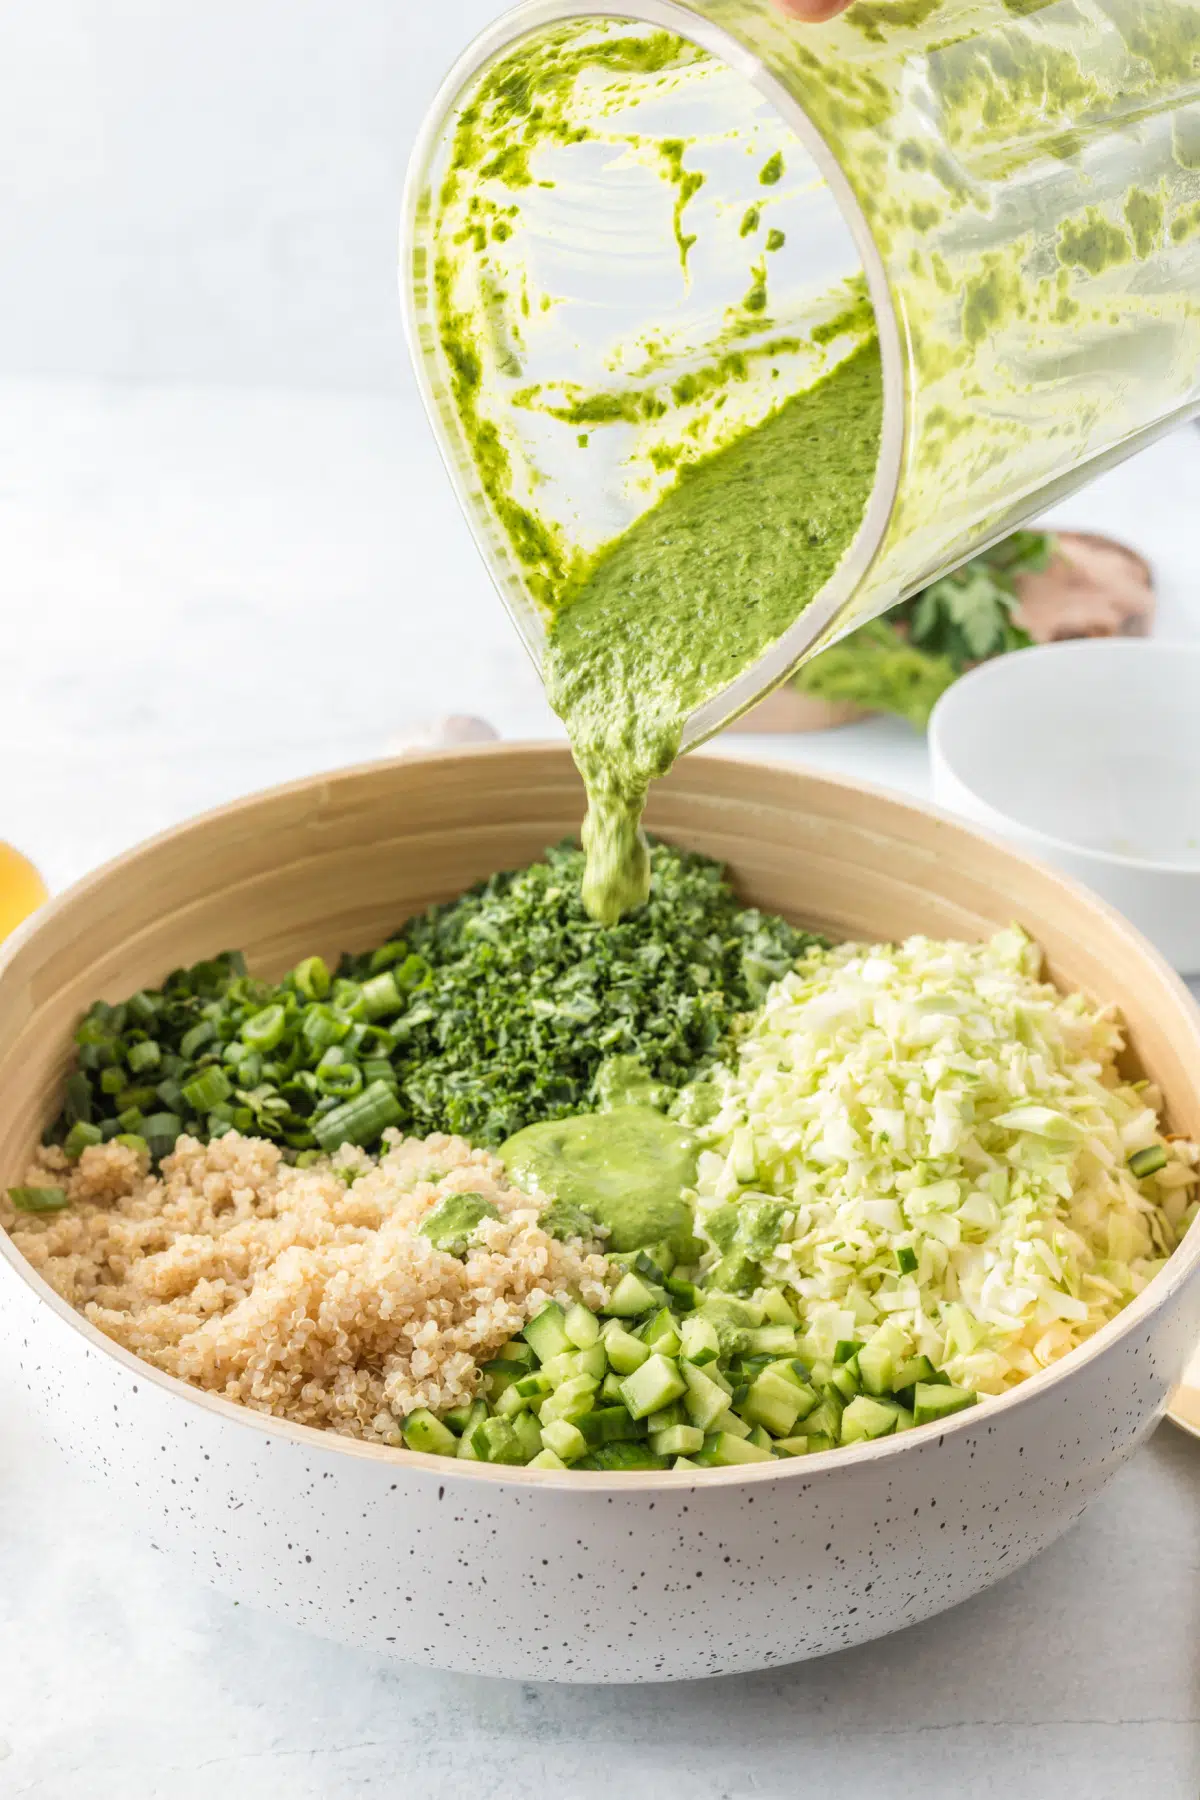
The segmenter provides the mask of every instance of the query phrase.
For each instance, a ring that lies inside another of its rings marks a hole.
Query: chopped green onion
[[[68,1125],[90,1122],[92,1113],[92,1088],[88,1077],[79,1071],[68,1077],[65,1086],[64,1107],[63,1112]]]
[[[137,1074],[145,1073],[158,1068],[161,1061],[161,1050],[159,1044],[150,1038],[131,1044],[126,1053],[126,1061],[130,1070]]]
[[[338,1015],[331,1006],[317,1004],[308,1008],[303,1018],[302,1029],[303,1037],[313,1050],[319,1052],[331,1045],[342,1041],[348,1034],[352,1021]]]
[[[395,1014],[402,1010],[404,1002],[391,971],[385,971],[363,982],[361,990],[362,1003],[368,1018],[373,1020]]]
[[[157,1099],[157,1089],[150,1085],[124,1087],[116,1096],[115,1102],[119,1115],[136,1108],[143,1110]]]
[[[19,1211],[31,1214],[49,1213],[61,1210],[69,1204],[67,1191],[57,1186],[17,1186],[8,1188],[8,1197],[15,1208]]]
[[[126,1004],[130,1015],[140,1024],[147,1027],[155,1023],[162,1008],[161,997],[143,990],[132,995]]]
[[[322,957],[315,955],[302,960],[292,972],[291,979],[298,991],[310,1000],[322,1000],[330,993],[331,981],[330,972]]]
[[[350,1098],[360,1093],[364,1086],[363,1072],[356,1063],[340,1061],[323,1068],[319,1067],[316,1074],[317,1083],[322,1093],[344,1099]]]
[[[153,1158],[157,1161],[172,1151],[176,1141],[183,1129],[183,1121],[176,1113],[163,1112],[150,1115],[143,1120],[141,1131]]]
[[[383,1081],[394,1088],[399,1086],[398,1077],[390,1062],[384,1058],[369,1058],[361,1064],[364,1082]]]
[[[277,1003],[265,1007],[244,1022],[241,1028],[241,1039],[253,1049],[262,1052],[268,1052],[278,1046],[282,1040],[286,1029],[286,1017],[283,1007]]]
[[[352,1099],[324,1114],[313,1126],[314,1135],[323,1149],[333,1151],[345,1142],[364,1146],[374,1141],[386,1128],[400,1124],[403,1114],[395,1092],[380,1080],[371,1083]]]
[[[198,1113],[210,1112],[229,1098],[233,1091],[232,1085],[222,1069],[217,1065],[210,1065],[192,1080],[183,1086],[182,1093],[189,1106]]]
[[[216,1038],[216,1028],[210,1020],[203,1020],[185,1033],[180,1041],[180,1051],[185,1059],[192,1059],[197,1052]]]
[[[70,1160],[77,1160],[85,1148],[100,1144],[103,1140],[102,1130],[98,1126],[79,1120],[71,1128],[64,1141],[63,1149]]]

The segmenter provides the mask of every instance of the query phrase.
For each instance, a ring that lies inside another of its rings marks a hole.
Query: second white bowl
[[[1127,916],[1182,973],[1200,973],[1200,644],[1115,639],[1074,641],[1024,650],[983,665],[960,680],[940,700],[929,725],[934,797],[940,805],[985,827],[1081,880]]]

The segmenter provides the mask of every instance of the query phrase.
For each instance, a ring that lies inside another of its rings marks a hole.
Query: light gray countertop
[[[0,1794],[50,1800],[283,1800],[405,1795],[407,1800],[506,1800],[518,1794],[716,1800],[819,1794],[825,1799],[1198,1800],[1200,1763],[1200,1445],[1165,1426],[1062,1543],[983,1597],[895,1638],[793,1670],[665,1689],[572,1689],[436,1675],[325,1645],[194,1587],[67,1470],[40,1437],[10,1371],[0,1367]],[[377,755],[421,720],[446,711],[486,715],[508,736],[558,734],[539,687],[479,568],[420,420],[397,398],[0,383],[0,539],[3,549],[0,835],[26,848],[57,887],[146,834],[259,785]],[[1152,556],[1160,579],[1162,636],[1199,636],[1200,432],[1165,441],[1057,510],[1057,522],[1120,534]],[[738,753],[788,755],[921,796],[927,779],[923,742],[902,725],[876,721],[806,740],[741,740]]]

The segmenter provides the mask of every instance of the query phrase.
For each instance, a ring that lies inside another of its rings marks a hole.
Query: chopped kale
[[[719,863],[657,843],[652,850],[653,886],[647,905],[612,927],[591,921],[580,900],[583,853],[566,842],[548,851],[543,862],[491,877],[455,901],[433,908],[399,932],[407,957],[420,958],[427,972],[405,1012],[388,1023],[398,1042],[393,1058],[406,1130],[456,1132],[477,1143],[496,1145],[526,1125],[595,1109],[597,1074],[616,1056],[636,1057],[652,1081],[677,1089],[721,1054],[736,1016],[759,1003],[770,986],[815,939],[778,917],[740,907]],[[345,958],[340,973],[354,981],[370,980],[372,958]]]

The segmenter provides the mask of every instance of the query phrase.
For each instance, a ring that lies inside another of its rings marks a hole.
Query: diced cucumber
[[[458,1457],[469,1460],[481,1460],[472,1442],[478,1426],[487,1419],[487,1405],[482,1401],[476,1401],[472,1405],[458,1442],[457,1453]]]
[[[681,1323],[681,1356],[697,1367],[716,1360],[720,1352],[720,1342],[716,1329],[711,1322],[699,1314],[693,1313]]]
[[[575,1362],[576,1352],[572,1349],[548,1358],[537,1372],[547,1384],[547,1391],[558,1386],[578,1372]]]
[[[878,1329],[858,1353],[857,1361],[862,1390],[869,1395],[877,1397],[891,1392],[896,1383],[896,1370],[899,1362],[907,1356],[911,1347],[911,1340],[898,1326],[888,1323]]]
[[[748,1331],[746,1335],[746,1348],[752,1354],[763,1354],[773,1356],[783,1356],[794,1353],[797,1348],[796,1334],[793,1327],[779,1324],[768,1324]]]
[[[645,1421],[646,1429],[652,1433],[665,1430],[675,1425],[690,1423],[682,1400],[678,1400],[665,1407],[649,1415]]]
[[[536,1456],[532,1458],[528,1466],[534,1468],[565,1470],[568,1465],[551,1450],[543,1448]]]
[[[681,1310],[690,1312],[700,1305],[703,1297],[702,1291],[691,1282],[683,1278],[673,1275],[666,1278],[664,1285],[667,1292]]]
[[[760,1425],[755,1425],[750,1432],[747,1442],[769,1450],[772,1446],[773,1440],[769,1433]]]
[[[902,1274],[914,1273],[917,1269],[919,1259],[916,1249],[911,1246],[904,1245],[896,1248],[895,1257],[898,1272]]]
[[[915,1385],[913,1412],[914,1424],[920,1425],[940,1420],[975,1404],[978,1398],[975,1393],[952,1384],[942,1384],[923,1382]]]
[[[675,1321],[669,1309],[663,1308],[654,1317],[646,1329],[642,1340],[651,1351],[673,1358],[679,1355],[681,1342]]]
[[[535,1363],[535,1355],[531,1344],[521,1338],[514,1338],[499,1347],[495,1354],[494,1360],[516,1363],[528,1370],[533,1368]]]
[[[690,1423],[707,1432],[728,1407],[728,1395],[706,1372],[685,1362],[681,1367],[687,1386],[687,1392],[684,1396],[684,1404]]]
[[[478,1459],[496,1464],[522,1464],[526,1459],[524,1450],[517,1433],[507,1420],[493,1417],[484,1420],[472,1431],[471,1442]]]
[[[789,1327],[794,1330],[799,1322],[796,1314],[782,1291],[778,1289],[770,1289],[763,1293],[761,1302],[767,1321],[772,1324]]]
[[[494,1411],[498,1417],[513,1418],[529,1406],[529,1398],[519,1391],[526,1383],[519,1381],[508,1385],[494,1402]]]
[[[484,1392],[493,1401],[510,1386],[523,1379],[526,1373],[521,1366],[507,1361],[493,1360],[480,1366],[485,1378]]]
[[[860,1384],[855,1366],[851,1361],[834,1367],[831,1375],[829,1385],[845,1401],[850,1402],[860,1391]]]
[[[685,1456],[677,1456],[671,1465],[673,1470],[682,1470],[697,1469],[702,1466]]]
[[[521,1377],[511,1389],[527,1401],[535,1400],[549,1393],[554,1385],[543,1368]]]
[[[688,1383],[682,1375],[676,1362],[660,1354],[654,1354],[622,1382],[622,1397],[632,1416],[636,1419],[643,1418],[669,1404],[687,1391]]]
[[[603,1379],[608,1370],[608,1360],[605,1347],[598,1341],[589,1347],[577,1351],[574,1358],[575,1369],[578,1374],[589,1376],[598,1382]]]
[[[834,1364],[839,1365],[849,1362],[862,1347],[861,1340],[839,1340],[835,1347],[834,1358]]]
[[[661,1285],[674,1269],[676,1261],[675,1254],[669,1243],[664,1241],[638,1250],[633,1256],[631,1265],[635,1272],[642,1274],[655,1284]]]
[[[667,1459],[653,1451],[647,1442],[616,1442],[598,1447],[576,1466],[585,1469],[610,1470],[659,1470],[667,1467]]]
[[[901,1360],[894,1369],[893,1393],[898,1393],[913,1386],[918,1382],[927,1382],[935,1377],[936,1372],[928,1357],[924,1355],[914,1355]]]
[[[604,1333],[603,1342],[607,1360],[618,1374],[624,1376],[631,1375],[649,1359],[651,1352],[643,1342],[614,1322]]]
[[[714,1423],[714,1428],[716,1432],[744,1438],[750,1438],[752,1427],[730,1409],[719,1415]]]
[[[610,1371],[605,1377],[598,1392],[598,1399],[606,1403],[612,1404],[621,1403],[620,1385],[622,1377],[614,1371]]]
[[[471,1417],[472,1409],[471,1404],[465,1404],[447,1410],[442,1416],[441,1422],[451,1429],[458,1437],[462,1433]]]
[[[897,1423],[896,1409],[867,1395],[860,1395],[850,1401],[842,1414],[840,1436],[840,1442],[844,1445],[880,1438],[894,1431]]]
[[[524,1460],[529,1461],[543,1449],[543,1439],[540,1425],[532,1413],[526,1411],[517,1415],[511,1422],[524,1454]]]
[[[790,1380],[776,1373],[769,1367],[762,1371],[750,1386],[740,1409],[741,1416],[753,1424],[763,1426],[776,1436],[785,1437],[791,1433],[802,1413],[812,1409],[812,1405],[805,1406],[804,1390]]]
[[[555,1302],[551,1302],[526,1324],[523,1335],[534,1351],[541,1363],[572,1350],[574,1345],[565,1328],[565,1316],[562,1309]]]
[[[790,1457],[795,1457],[810,1454],[817,1439],[804,1436],[794,1436],[783,1438],[779,1438],[774,1441],[773,1448],[779,1454]]]
[[[403,1425],[404,1442],[410,1450],[443,1456],[457,1456],[458,1440],[450,1429],[425,1408],[415,1410],[408,1416]]]
[[[834,1400],[827,1397],[803,1420],[803,1435],[817,1435],[828,1436],[834,1443],[838,1440],[842,1409]]]
[[[812,1433],[807,1435],[803,1441],[807,1442],[809,1454],[815,1454],[833,1449],[837,1446],[837,1440],[834,1436],[822,1433]]]
[[[538,1415],[543,1427],[548,1423],[563,1419],[573,1421],[592,1409],[594,1397],[600,1383],[590,1376],[577,1375],[559,1386],[541,1402]]]
[[[1168,1154],[1164,1145],[1156,1144],[1137,1151],[1128,1157],[1128,1166],[1132,1174],[1139,1180],[1157,1172],[1166,1166],[1168,1159]]]
[[[726,1432],[720,1432],[706,1436],[701,1454],[713,1466],[732,1466],[738,1464],[767,1461],[772,1459],[772,1451]]]
[[[688,1425],[677,1425],[651,1434],[649,1440],[651,1448],[655,1453],[666,1456],[689,1456],[694,1452],[703,1448],[705,1433],[698,1428]]]
[[[551,1450],[564,1466],[580,1459],[588,1453],[589,1446],[587,1440],[575,1424],[559,1419],[541,1427],[542,1448]]]
[[[804,1366],[795,1359],[771,1361],[767,1366],[772,1373],[780,1378],[788,1381],[802,1392],[806,1399],[811,1399],[811,1405],[815,1405],[818,1397],[815,1389],[807,1380]]]
[[[575,1423],[590,1447],[610,1442],[639,1440],[647,1435],[647,1427],[640,1421],[634,1420],[624,1404],[599,1408],[581,1416]]]
[[[604,1309],[609,1316],[620,1318],[634,1318],[657,1307],[661,1300],[661,1290],[650,1286],[641,1276],[631,1271],[621,1277],[609,1298]]]
[[[568,1309],[564,1318],[564,1330],[571,1343],[581,1350],[586,1350],[598,1342],[600,1334],[600,1324],[595,1315],[588,1308],[577,1302]]]

